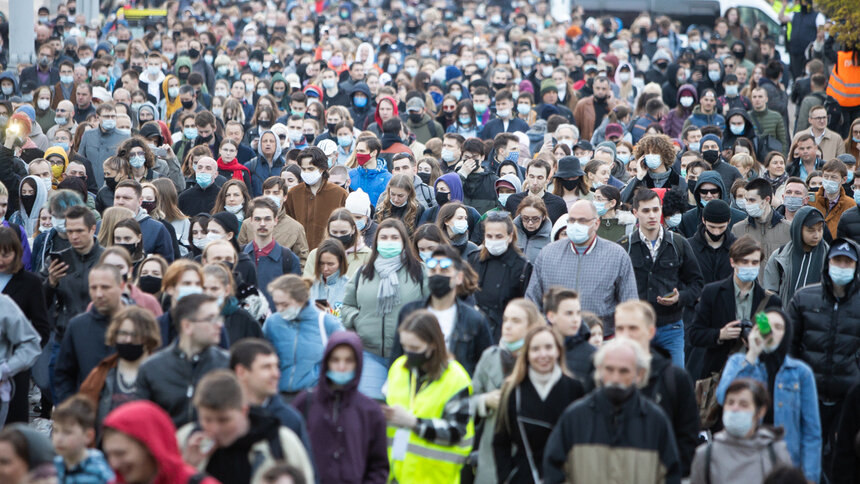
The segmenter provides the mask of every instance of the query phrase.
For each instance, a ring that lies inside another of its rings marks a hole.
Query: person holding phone
[[[310,290],[311,294],[310,298],[315,301],[317,309],[324,311],[332,311],[333,314],[338,315],[343,301],[346,286],[349,281],[348,271],[350,266],[347,259],[346,251],[343,244],[337,239],[330,238],[323,241],[316,250],[313,269],[313,284]]]

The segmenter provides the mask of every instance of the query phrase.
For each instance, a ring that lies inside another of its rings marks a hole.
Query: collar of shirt
[[[752,292],[752,289],[746,292],[738,286],[736,280],[735,282],[733,278],[733,283],[735,294],[735,298],[738,300],[742,300],[750,296]]]
[[[664,235],[664,231],[662,225],[659,228],[659,234],[656,240],[652,241],[646,237],[639,227],[639,236],[642,242],[646,244],[651,254],[652,258],[656,258],[657,251],[658,251],[663,239]]]
[[[576,244],[574,244],[571,240],[570,245],[571,249],[575,255],[586,255],[590,253],[594,247],[598,238],[599,237],[595,236],[592,241],[581,253],[577,248]]]
[[[270,243],[265,246],[261,248],[257,245],[255,241],[253,242],[254,254],[256,259],[259,260],[259,258],[269,255],[273,249],[275,245],[275,240],[273,239]]]

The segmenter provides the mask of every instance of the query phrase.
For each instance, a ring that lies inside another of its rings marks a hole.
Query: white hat
[[[295,73],[290,73],[285,76],[285,80],[289,87],[297,89],[302,88],[299,76]]]
[[[361,189],[358,189],[348,195],[345,204],[345,208],[355,215],[370,216],[370,199],[366,192]]]
[[[108,102],[112,101],[111,94],[105,88],[100,86],[93,87],[93,92],[92,97],[103,102]]]
[[[316,146],[321,149],[327,157],[332,155],[332,154],[336,153],[337,149],[337,144],[330,139],[325,139]]]

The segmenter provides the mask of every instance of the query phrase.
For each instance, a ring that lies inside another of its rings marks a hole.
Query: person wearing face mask
[[[760,326],[756,325],[750,332],[747,353],[737,353],[731,356],[723,372],[717,391],[717,401],[723,405],[728,389],[737,380],[748,378],[758,381],[765,386],[773,397],[773,405],[764,416],[764,424],[782,427],[786,431],[785,440],[792,462],[803,470],[807,479],[812,482],[818,482],[821,476],[821,425],[818,410],[818,395],[813,372],[807,364],[786,354],[792,341],[792,323],[784,312],[776,308],[770,308],[764,313],[771,331],[763,337]]]
[[[424,97],[418,91],[411,91],[407,96],[406,108],[407,116],[406,125],[415,136],[418,142],[424,143],[433,138],[441,137],[445,132],[441,124],[433,119],[426,111]]]
[[[396,174],[392,178],[377,204],[376,221],[380,222],[388,218],[396,218],[402,220],[410,236],[419,225],[419,221],[425,209],[417,202],[412,176],[404,174]]]
[[[343,330],[343,327],[335,317],[328,313],[319,311],[309,299],[309,284],[296,275],[287,274],[270,281],[267,288],[273,298],[275,311],[266,321],[263,327],[264,336],[273,343],[280,359],[281,376],[279,389],[283,397],[289,401],[300,391],[315,385],[319,376],[317,368],[321,360],[328,340],[334,332]],[[302,349],[296,357],[296,347]]]
[[[725,394],[722,416],[724,430],[716,433],[711,441],[700,446],[696,450],[690,478],[690,483],[723,482],[727,480],[740,479],[744,482],[761,482],[775,468],[785,465],[792,466],[793,460],[783,436],[787,434],[783,429],[760,423],[762,418],[772,411],[769,404],[770,398],[768,391],[760,382],[749,378],[738,378],[724,389]]]
[[[662,94],[662,99],[665,105],[670,109],[675,108],[678,103],[678,91],[682,85],[686,84],[690,78],[689,68],[689,64],[685,65],[680,64],[679,62],[684,62],[688,63],[689,61],[683,60],[669,64],[665,74],[661,88]]]
[[[504,132],[512,133],[517,132],[525,133],[529,130],[529,126],[524,120],[514,116],[513,110],[515,105],[510,89],[502,89],[497,91],[495,96],[496,110],[496,117],[485,124],[480,135],[483,140],[493,140],[497,134]]]
[[[474,373],[478,360],[485,349],[492,345],[489,324],[485,315],[463,300],[477,290],[477,277],[452,246],[440,245],[433,252],[432,257],[425,262],[429,275],[427,284],[430,294],[429,298],[416,300],[403,306],[398,317],[398,326],[414,312],[425,308],[438,320],[444,336],[448,350],[470,375]],[[396,334],[392,350],[392,358],[396,360],[404,350]]]
[[[675,153],[671,140],[665,135],[657,134],[644,136],[635,146],[633,156],[635,160],[631,163],[638,163],[638,169],[636,177],[631,179],[621,192],[623,201],[629,203],[639,188],[661,188],[679,190],[686,193],[687,189],[686,180],[679,175],[672,167],[674,163]]]
[[[117,113],[113,103],[107,102],[99,105],[97,109],[99,120],[98,128],[89,130],[82,136],[76,153],[87,159],[92,163],[93,171],[98,186],[104,185],[103,162],[109,157],[115,155],[120,144],[127,139],[127,135],[122,134],[116,130],[116,119]]]
[[[356,127],[362,127],[366,126],[371,122],[376,111],[376,106],[369,88],[364,81],[354,83],[349,90],[349,95],[351,103],[348,111]],[[358,64],[357,61],[354,66]]]
[[[754,147],[758,141],[752,124],[744,114],[737,112],[728,117],[729,129],[724,132],[722,140],[714,134],[705,135],[700,140],[700,148],[703,160],[710,165],[710,169],[719,173],[725,187],[730,188],[738,178],[742,178],[739,170],[727,161],[733,154],[731,148],[740,136],[748,135]],[[740,135],[734,135],[732,130],[740,132]],[[757,159],[764,159],[763,156]]]
[[[681,478],[681,464],[672,426],[659,405],[643,395],[639,389],[647,384],[646,376],[650,368],[650,359],[647,352],[635,341],[628,338],[616,338],[602,345],[594,356],[596,389],[565,410],[549,435],[544,450],[544,483],[579,482],[599,482],[612,472],[622,482],[634,482],[641,479],[643,466],[659,474],[661,482],[678,483]],[[624,422],[625,431],[620,436],[612,422]],[[583,459],[588,459],[590,465],[574,465]]]
[[[677,105],[668,112],[661,120],[661,125],[665,134],[671,138],[679,138],[685,123],[691,116],[698,101],[698,94],[694,85],[686,83],[678,88],[677,97]]]
[[[613,96],[610,82],[608,78],[604,76],[599,76],[593,80],[592,86],[593,94],[578,101],[572,114],[576,125],[579,129],[581,139],[590,140],[595,129],[600,126],[604,118],[614,109],[618,102]]]
[[[240,302],[235,295],[236,282],[227,264],[221,263],[210,263],[203,267],[203,289],[205,294],[215,297],[221,304],[221,315],[224,319],[224,325],[230,342],[237,342],[245,338],[262,338],[263,334],[259,322],[246,310],[240,306]]]
[[[701,222],[692,237],[688,238],[693,253],[696,258],[706,284],[725,279],[731,275],[732,271],[729,256],[729,249],[736,239],[729,229],[729,224],[731,216],[729,205],[721,200],[713,200],[702,210]],[[687,318],[692,321],[692,317]]]
[[[736,109],[740,109],[744,111],[748,111],[752,109],[752,104],[749,98],[740,94],[741,87],[735,74],[727,74],[723,80],[724,95],[718,96],[715,111],[726,117],[730,110]]]
[[[860,350],[856,340],[850,335],[855,334],[860,323],[854,312],[857,305],[856,293],[858,289],[857,274],[858,245],[850,239],[837,238],[831,245],[822,271],[821,282],[798,289],[786,310],[790,321],[798,331],[792,341],[790,353],[810,366],[814,372],[817,388],[824,449],[832,449],[845,396],[850,388],[860,377],[860,370],[856,365],[849,363]],[[832,453],[826,452],[823,457],[822,468],[826,470],[831,464]]]
[[[106,344],[117,349],[116,353],[103,359],[87,376],[81,384],[79,393],[98,403],[96,414],[96,423],[101,422],[109,413],[122,404],[136,400],[136,381],[140,365],[161,347],[160,332],[157,322],[152,313],[138,306],[129,306],[122,309],[112,317],[106,331]]]
[[[344,206],[348,193],[342,188],[328,181],[328,160],[323,151],[315,146],[304,149],[298,156],[298,163],[302,170],[302,183],[288,192],[284,203],[285,213],[304,225],[309,247],[316,247],[322,241],[328,216],[333,210]]]
[[[304,414],[306,421],[320,482],[339,482],[352,484],[385,482],[389,471],[385,418],[378,404],[357,390],[363,367],[362,346],[359,337],[353,333],[342,331],[332,335],[326,347],[321,363],[319,381],[316,386],[299,394],[293,402],[293,406]],[[343,439],[344,435],[350,436],[347,440]]]
[[[503,482],[542,482],[544,447],[552,429],[569,404],[585,395],[582,383],[571,375],[564,362],[565,354],[561,335],[555,329],[545,326],[539,326],[529,330],[525,338],[523,349],[518,356],[513,371],[503,387],[499,405],[497,431],[493,441],[497,477]]]
[[[435,316],[430,311],[420,310],[410,315],[398,328],[399,337],[405,354],[393,362],[388,373],[387,394],[382,408],[388,423],[387,436],[397,444],[390,453],[391,477],[398,482],[455,482],[459,479],[461,470],[472,448],[472,441],[475,432],[473,418],[470,411],[471,383],[469,375],[460,363],[451,357],[446,348],[445,337]]]
[[[532,267],[514,241],[516,227],[508,214],[500,211],[489,212],[483,222],[483,243],[480,249],[469,256],[468,261],[477,274],[479,287],[488,288],[475,294],[476,307],[487,315],[493,340],[497,341],[501,334],[503,323],[503,312],[507,303],[513,299],[523,297]]]
[[[844,212],[858,205],[848,196],[843,186],[847,179],[847,170],[845,164],[836,158],[825,163],[821,170],[823,179],[821,188],[817,191],[815,200],[809,203],[824,214],[826,227],[831,237],[836,238],[838,224]]]
[[[406,303],[425,298],[429,292],[424,267],[414,253],[402,222],[396,219],[387,219],[378,225],[371,255],[361,271],[351,278],[346,290],[341,311],[341,318],[346,328],[358,333],[364,347],[364,367],[359,386],[362,393],[376,399],[383,399],[381,389],[385,381],[394,342],[394,335],[399,312]]]
[[[742,347],[744,342],[742,321],[754,320],[755,314],[768,307],[781,307],[780,297],[764,290],[758,282],[762,257],[761,247],[752,237],[746,236],[736,240],[729,250],[730,263],[733,270],[730,277],[705,285],[695,311],[695,317],[688,332],[690,344],[693,348],[691,356],[687,361],[687,369],[695,381],[709,378],[722,370],[730,354],[736,349]]]
[[[617,244],[597,236],[599,221],[596,208],[591,201],[581,200],[573,204],[568,213],[567,238],[549,244],[542,249],[533,263],[534,268],[525,297],[542,307],[542,295],[552,286],[559,285],[573,289],[580,293],[583,309],[598,315],[604,322],[605,333],[607,337],[615,333],[612,314],[616,305],[626,300],[638,298],[635,276],[630,258],[624,249]]]
[[[732,228],[732,234],[739,238],[745,235],[751,235],[762,247],[763,254],[768,257],[785,244],[791,241],[791,223],[772,208],[773,189],[770,183],[762,178],[757,178],[745,184],[745,210],[748,216],[745,220],[736,223]]]

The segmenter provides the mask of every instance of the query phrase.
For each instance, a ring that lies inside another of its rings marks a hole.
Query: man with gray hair
[[[596,390],[569,406],[564,412],[547,440],[544,456],[544,483],[577,482],[603,482],[609,474],[618,482],[657,483],[677,484],[681,479],[680,461],[671,424],[658,405],[641,395],[639,389],[647,384],[651,358],[639,343],[624,337],[618,337],[608,342],[598,350],[594,357]]]

